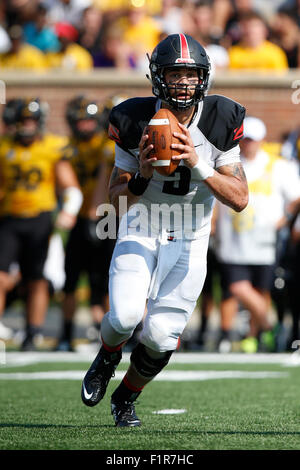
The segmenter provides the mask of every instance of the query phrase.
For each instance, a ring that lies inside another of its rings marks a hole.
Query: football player
[[[73,327],[73,320],[77,304],[75,294],[80,275],[84,272],[88,274],[90,290],[90,303],[93,322],[93,332],[98,343],[101,320],[108,309],[108,271],[114,245],[114,240],[107,239],[99,240],[96,234],[96,225],[98,221],[96,210],[99,204],[107,202],[108,198],[108,160],[103,148],[107,135],[103,128],[103,111],[99,104],[82,96],[76,96],[66,106],[66,117],[71,133],[68,143],[63,151],[64,156],[71,164],[78,178],[83,195],[83,203],[78,216],[77,222],[70,233],[66,247],[65,268],[66,278],[64,287],[63,314],[64,319],[63,330],[56,349],[72,351]]]
[[[147,298],[147,313],[139,342],[131,354],[131,363],[124,378],[111,397],[111,409],[116,426],[137,426],[141,424],[135,412],[134,402],[146,384],[150,381],[166,366],[193,311],[202,288],[206,273],[206,256],[210,230],[210,222],[214,196],[237,211],[242,211],[248,203],[248,191],[246,179],[240,161],[239,142],[243,134],[243,121],[245,110],[241,105],[225,97],[216,95],[206,96],[210,70],[209,58],[201,45],[191,37],[183,34],[173,34],[161,41],[154,50],[150,59],[150,73],[154,97],[130,99],[113,108],[110,117],[110,134],[115,141],[115,165],[110,182],[110,198],[117,210],[120,196],[126,196],[129,210],[122,218],[117,241],[111,263],[109,284],[110,310],[103,319],[101,329],[102,345],[82,384],[82,400],[88,406],[94,406],[103,398],[109,381],[121,359],[123,345],[129,338],[142,317]],[[172,144],[172,148],[180,151],[180,155],[171,158],[181,161],[172,175],[165,177],[154,171],[153,163],[157,160],[150,154],[154,146],[148,142],[147,125],[153,116],[161,107],[170,109],[180,122],[180,132],[173,134],[180,139],[180,143]],[[161,224],[157,217],[151,217],[158,203],[163,216],[171,208],[181,216],[185,205],[193,209],[202,208],[201,214],[188,218],[184,225],[178,222],[178,217],[163,217]],[[139,231],[135,230],[135,223],[137,203],[141,216]]]
[[[39,333],[43,324],[48,304],[48,284],[44,276],[43,270],[47,254],[49,238],[53,228],[52,213],[57,205],[56,186],[62,197],[62,207],[56,218],[56,227],[69,230],[74,224],[82,202],[82,195],[75,175],[69,162],[61,160],[61,150],[63,138],[43,133],[44,113],[39,99],[24,99],[20,98],[9,102],[4,112],[5,123],[10,125],[9,133],[0,139],[0,179],[1,183],[0,212],[0,315],[4,311],[6,294],[11,287],[10,267],[13,262],[19,262],[22,279],[27,289],[26,316],[27,322],[25,339],[22,345],[23,350],[35,350],[35,338]]]

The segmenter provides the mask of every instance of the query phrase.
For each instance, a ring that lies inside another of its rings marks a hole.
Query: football
[[[178,125],[178,121],[174,114],[170,110],[162,108],[156,113],[148,123],[147,130],[149,137],[146,145],[153,144],[153,148],[148,157],[155,157],[158,159],[152,165],[154,166],[156,171],[162,175],[167,176],[174,172],[181,160],[174,161],[170,158],[175,155],[180,155],[182,152],[171,148],[171,144],[176,143],[181,143],[180,139],[173,136],[173,132],[182,132]]]

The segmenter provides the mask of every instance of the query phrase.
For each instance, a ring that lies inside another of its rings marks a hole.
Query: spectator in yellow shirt
[[[81,46],[75,43],[78,37],[78,31],[74,26],[68,23],[61,22],[55,24],[55,30],[61,46],[60,52],[49,52],[47,55],[47,61],[50,68],[70,70],[89,70],[93,68],[93,62],[91,54]]]
[[[11,26],[8,32],[11,44],[10,49],[5,53],[0,54],[0,68],[5,69],[26,69],[45,70],[47,67],[47,65],[44,54],[40,50],[33,46],[23,42],[23,29],[21,25],[14,24],[16,25]]]
[[[130,5],[126,18],[121,18],[119,24],[123,32],[123,40],[125,44],[131,48],[135,57],[136,68],[144,70],[145,68],[145,62],[146,53],[151,54],[156,45],[160,40],[161,30],[158,23],[153,18],[147,14],[145,6],[137,7]],[[148,67],[148,60],[146,63],[146,67]]]
[[[229,67],[232,69],[247,69],[274,70],[283,71],[288,69],[288,63],[286,55],[280,47],[267,40],[268,30],[263,18],[257,12],[247,12],[241,16],[239,21],[241,32],[241,39],[238,44],[229,48]]]

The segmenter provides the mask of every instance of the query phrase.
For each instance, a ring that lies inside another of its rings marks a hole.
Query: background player
[[[77,304],[75,293],[80,276],[85,271],[88,275],[90,290],[90,301],[93,323],[97,335],[96,337],[98,342],[101,321],[105,313],[109,308],[108,299],[108,269],[115,241],[109,239],[99,240],[96,234],[96,225],[99,219],[96,214],[97,205],[107,202],[108,195],[109,162],[107,145],[105,145],[107,135],[101,124],[103,120],[102,111],[97,103],[82,96],[77,96],[67,104],[66,117],[71,133],[68,144],[63,151],[64,158],[70,162],[78,178],[83,195],[83,202],[76,224],[70,233],[66,248],[65,266],[66,278],[64,289],[65,294],[62,307],[64,321],[62,334],[56,349],[72,351],[73,320]]]
[[[44,278],[43,269],[47,254],[49,240],[53,227],[53,219],[52,214],[57,205],[56,186],[62,195],[62,208],[56,219],[56,226],[63,229],[70,229],[75,223],[77,214],[82,202],[82,195],[75,175],[69,162],[61,159],[61,151],[62,139],[55,136],[42,133],[44,118],[40,100],[27,98],[15,100],[16,106],[11,108],[12,112],[10,134],[0,139],[0,174],[1,188],[0,211],[0,314],[2,315],[5,305],[6,292],[11,288],[10,282],[9,269],[12,262],[19,262],[22,280],[26,285],[27,290],[26,309],[26,335],[22,346],[22,350],[30,350],[35,348],[34,339],[40,331],[43,324],[48,304],[48,283]]]

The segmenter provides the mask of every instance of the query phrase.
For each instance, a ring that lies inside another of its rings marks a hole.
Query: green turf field
[[[214,361],[205,362],[202,355],[193,355],[193,363],[172,361],[168,366],[162,380],[157,379],[147,386],[141,395],[136,410],[142,421],[142,428],[115,429],[110,412],[109,402],[111,393],[118,383],[126,366],[127,355],[119,367],[116,379],[111,381],[106,396],[99,405],[91,409],[84,406],[80,398],[81,376],[89,366],[89,361],[76,362],[76,355],[71,361],[55,360],[57,356],[53,353],[53,359],[48,355],[46,361],[38,362],[38,355],[24,366],[12,361],[0,366],[0,449],[47,449],[150,450],[252,449],[300,449],[300,365],[287,366],[284,362],[269,361],[253,363],[253,356],[250,363],[237,363],[234,355],[224,363],[219,362],[217,354]],[[183,414],[161,414],[153,413],[165,409],[185,409]]]

